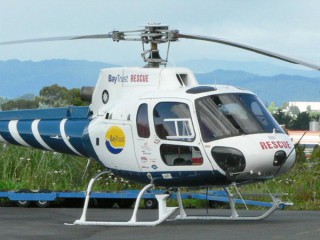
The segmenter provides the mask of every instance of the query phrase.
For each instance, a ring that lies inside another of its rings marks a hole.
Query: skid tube
[[[256,216],[240,216],[237,211],[235,207],[235,198],[234,193],[233,195],[226,186],[224,190],[227,194],[231,211],[231,215],[229,216],[220,216],[208,215],[192,216],[188,216],[184,210],[180,191],[178,190],[177,195],[177,199],[179,206],[180,214],[174,219],[169,219],[170,221],[181,220],[229,220],[236,221],[234,220],[245,221],[254,221],[261,220],[269,216],[274,212],[279,209],[283,209],[285,205],[286,206],[289,206],[293,204],[284,202],[277,196],[275,196],[270,193],[269,194],[272,199],[271,207],[266,211],[260,215]],[[233,185],[236,189],[247,209],[248,210],[247,206],[235,184]]]
[[[167,198],[171,195],[167,194],[156,194],[156,198],[158,202],[158,219],[155,221],[150,221],[146,222],[142,221],[137,221],[137,215],[139,207],[140,201],[144,193],[148,190],[155,187],[153,183],[146,185],[139,193],[136,200],[134,208],[133,213],[129,221],[125,222],[120,222],[98,221],[88,221],[86,218],[91,192],[94,183],[101,175],[111,172],[107,170],[103,171],[90,180],[86,193],[86,197],[82,214],[79,220],[77,220],[72,224],[66,224],[69,225],[89,225],[112,226],[154,226],[158,225],[170,217],[170,215],[174,213],[179,207],[167,207],[166,202]]]
[[[91,179],[89,183],[87,188],[85,201],[81,217],[72,224],[65,224],[68,225],[89,225],[112,226],[154,226],[158,225],[167,220],[169,221],[186,220],[239,220],[243,221],[246,220],[251,221],[264,219],[270,215],[278,209],[284,208],[282,207],[291,204],[289,203],[282,202],[278,196],[274,196],[270,193],[269,193],[273,201],[271,207],[267,211],[260,215],[256,216],[240,216],[237,211],[235,207],[235,196],[231,194],[228,188],[224,188],[229,200],[229,204],[231,209],[231,216],[216,216],[212,215],[198,216],[188,216],[185,211],[183,206],[181,194],[179,187],[176,195],[178,203],[178,207],[167,207],[166,201],[170,195],[168,194],[157,194],[156,198],[158,202],[158,219],[154,221],[137,221],[137,215],[141,199],[144,193],[148,190],[156,186],[152,183],[146,185],[139,193],[136,200],[134,208],[133,213],[129,221],[125,222],[99,221],[87,221],[87,212],[92,188],[95,181],[102,175],[111,172],[107,170],[101,172]],[[174,218],[170,219],[169,218],[178,208],[181,213]],[[238,193],[240,194],[238,190],[237,188]],[[236,187],[235,185],[232,186]]]

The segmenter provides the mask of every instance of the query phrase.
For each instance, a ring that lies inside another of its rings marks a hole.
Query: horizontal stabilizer
[[[4,111],[0,112],[0,121],[3,120],[20,120],[47,119],[52,119],[50,120],[59,119],[67,119],[72,118],[70,119],[88,118],[90,115],[89,107],[79,107],[69,106],[71,107],[62,108],[42,109],[22,110]]]

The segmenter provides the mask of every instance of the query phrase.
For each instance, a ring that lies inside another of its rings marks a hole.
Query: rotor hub
[[[161,65],[166,65],[167,63],[169,48],[169,43],[172,41],[176,41],[177,39],[176,34],[179,32],[176,30],[169,30],[169,25],[163,25],[159,23],[151,23],[144,26],[144,29],[140,30],[130,31],[114,31],[110,33],[112,40],[118,42],[123,40],[128,41],[141,41],[143,45],[143,51],[141,55],[143,59],[147,64],[145,67],[158,67]],[[159,52],[158,45],[164,43],[168,43],[168,47],[166,59],[162,59]],[[145,44],[150,44],[150,48],[147,50],[145,50]]]

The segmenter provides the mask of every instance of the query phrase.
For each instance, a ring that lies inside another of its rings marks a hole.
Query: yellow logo
[[[110,152],[114,154],[118,154],[122,151],[125,146],[126,141],[124,132],[120,127],[116,126],[113,126],[107,130],[105,137],[106,141],[105,143],[107,148]]]

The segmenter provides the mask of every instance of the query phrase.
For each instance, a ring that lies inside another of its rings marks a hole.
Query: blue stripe
[[[64,141],[61,137],[60,128],[60,124],[61,120],[41,120],[38,125],[38,129],[41,136],[45,143],[51,148],[55,151],[63,153],[71,154],[75,154],[64,142]],[[58,139],[53,137],[55,137],[58,136]]]
[[[83,133],[88,126],[90,122],[89,120],[85,119],[76,119],[74,120],[70,120],[66,121],[65,125],[65,129],[66,135],[70,137],[69,141],[72,146],[80,153],[83,155],[88,157],[88,155],[84,147],[82,139],[83,137]]]
[[[11,135],[9,131],[8,124],[9,126],[9,121],[0,121],[0,133],[3,138],[8,142],[15,145],[20,145]]]
[[[123,149],[124,148],[116,148],[112,146],[108,140],[106,140],[105,144],[107,148],[111,153],[115,154],[119,154]]]
[[[69,141],[73,148],[83,155],[87,157],[91,157],[96,160],[100,161],[91,143],[88,133],[88,126],[91,120],[87,119],[75,119],[68,119],[65,124],[65,131],[66,135],[70,137]],[[41,137],[46,144],[55,151],[58,152],[76,155],[65,143],[61,137],[60,128],[61,119],[57,120],[40,120],[38,126],[38,130]],[[44,147],[37,141],[32,132],[32,124],[34,120],[19,120],[17,125],[17,129],[21,137],[26,143],[35,148],[48,150]],[[0,121],[0,133],[4,140],[12,144],[20,145],[11,135],[8,128],[9,121]],[[58,136],[58,139],[54,138],[54,137]]]
[[[99,162],[103,165],[103,164],[97,155],[97,154],[94,149],[91,143],[90,137],[88,132],[88,128],[85,128],[85,129],[83,133],[83,139],[82,137],[83,144],[85,147],[86,155],[84,155],[92,158]]]
[[[151,182],[147,175],[149,173],[152,175],[155,185],[159,186],[170,187],[195,187],[218,186],[225,186],[231,184],[231,181],[223,175],[217,171],[175,171],[157,172],[153,172],[151,169],[150,172],[137,172],[111,169],[111,171],[120,176],[135,182],[139,182],[145,184],[147,184]],[[173,177],[170,179],[164,179],[162,174],[169,174]]]
[[[19,122],[18,120],[17,128],[19,133],[23,140],[31,146],[35,148],[47,150],[46,148],[45,148],[37,141],[32,132],[32,120],[20,120]]]

